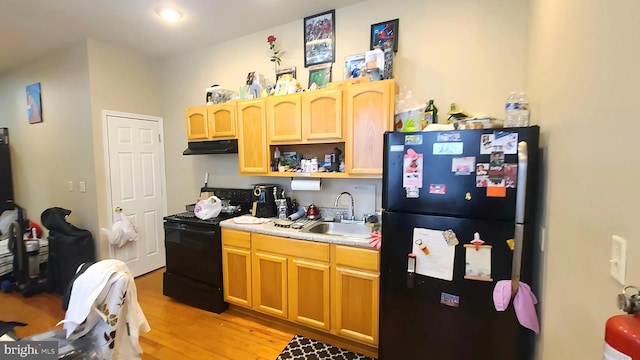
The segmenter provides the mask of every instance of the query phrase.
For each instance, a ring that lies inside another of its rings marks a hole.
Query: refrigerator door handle
[[[527,185],[528,156],[527,142],[524,141],[518,142],[518,158],[516,200],[516,224],[523,224],[525,219],[525,204]]]
[[[514,246],[512,264],[511,284],[512,286],[512,296],[514,296],[519,289],[519,285],[521,269],[522,251],[523,247],[524,231],[524,224],[515,224]]]
[[[518,168],[517,181],[516,204],[515,230],[514,233],[514,246],[512,262],[512,273],[511,277],[512,293],[512,297],[518,290],[519,286],[524,235],[525,205],[527,182],[528,158],[527,143],[523,141],[518,143]]]

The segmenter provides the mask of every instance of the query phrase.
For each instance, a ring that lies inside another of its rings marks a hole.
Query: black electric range
[[[212,192],[222,200],[228,200],[230,205],[239,207],[234,213],[221,212],[218,217],[205,220],[197,218],[193,212],[184,212],[164,217],[165,242],[166,250],[166,270],[163,276],[163,294],[181,302],[206,310],[218,313],[224,312],[228,306],[223,297],[222,255],[221,234],[219,223],[224,220],[249,213],[252,193],[252,189],[236,189],[204,187],[200,192]]]

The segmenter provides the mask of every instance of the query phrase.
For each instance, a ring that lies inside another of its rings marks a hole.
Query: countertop
[[[275,226],[273,221],[261,224],[240,224],[233,222],[233,218],[220,222],[220,227],[225,228],[276,236],[294,239],[327,243],[332,243],[342,245],[361,247],[376,250],[376,248],[369,246],[368,239],[352,238],[343,236],[320,234],[303,232],[299,229],[284,228]],[[303,228],[307,228],[320,221],[320,220],[308,224]]]

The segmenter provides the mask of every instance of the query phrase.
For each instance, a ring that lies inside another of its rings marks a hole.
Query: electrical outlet
[[[626,253],[627,243],[625,239],[617,235],[613,235],[611,245],[610,272],[611,276],[615,278],[621,285],[625,285],[626,267]]]
[[[68,182],[68,186],[69,192],[73,192],[73,181],[69,180]]]

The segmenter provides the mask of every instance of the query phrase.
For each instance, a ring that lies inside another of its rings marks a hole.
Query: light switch
[[[68,186],[69,192],[73,192],[73,181],[69,180],[68,182]]]
[[[611,276],[615,278],[621,285],[625,285],[626,269],[626,253],[627,243],[625,239],[617,235],[613,235],[612,238],[611,249],[610,268],[610,272]]]
[[[85,193],[86,191],[86,185],[85,181],[79,181],[79,190],[81,193]]]

